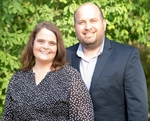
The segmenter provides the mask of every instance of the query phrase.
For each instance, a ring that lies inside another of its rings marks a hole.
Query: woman
[[[22,65],[20,70],[13,75],[11,79],[9,84],[4,107],[3,121],[94,121],[93,110],[91,99],[87,89],[84,83],[81,78],[80,74],[73,68],[66,64],[66,55],[65,48],[63,42],[61,33],[57,26],[51,23],[47,22],[42,22],[36,26],[31,34],[28,42],[22,54],[21,63]]]

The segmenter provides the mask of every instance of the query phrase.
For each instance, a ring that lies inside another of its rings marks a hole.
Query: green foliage
[[[79,5],[85,2],[89,2],[89,0],[44,0],[43,1],[39,0],[1,0],[0,5],[0,64],[0,103],[0,115],[3,111],[3,108],[5,96],[8,84],[11,77],[15,71],[19,68],[20,64],[19,58],[22,50],[26,43],[32,30],[37,23],[41,21],[50,21],[54,23],[59,27],[62,32],[63,38],[64,38],[65,46],[68,47],[78,42],[75,36],[73,25],[73,14]],[[98,5],[102,10],[107,21],[107,29],[106,34],[110,39],[114,39],[119,42],[126,43],[132,42],[136,41],[145,45],[150,45],[150,19],[149,15],[150,11],[150,5],[149,7],[150,1],[148,0],[121,0],[123,1],[117,0],[109,0],[111,1],[103,0],[90,0],[92,2]]]

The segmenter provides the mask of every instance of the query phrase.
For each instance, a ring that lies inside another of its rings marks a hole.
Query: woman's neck
[[[51,71],[51,68],[52,64],[51,63],[49,64],[39,63],[37,61],[33,67],[33,72],[39,73],[40,72],[47,72]]]

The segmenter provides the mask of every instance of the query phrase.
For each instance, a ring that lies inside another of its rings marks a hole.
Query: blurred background
[[[110,1],[102,0],[42,0],[0,0],[0,119],[3,112],[3,109],[6,92],[9,81],[14,72],[16,72],[20,65],[20,61],[19,60],[21,52],[29,38],[31,32],[36,24],[42,21],[50,21],[56,24],[60,29],[62,33],[66,48],[78,42],[75,36],[73,25],[73,16],[74,12],[79,5],[86,2],[92,2],[99,6],[103,10],[104,16],[107,21],[107,26],[106,35],[108,38],[118,42],[131,45],[137,47],[139,50],[141,55],[141,59],[145,73],[147,81],[148,91],[150,93],[150,14],[149,16],[150,10],[150,0],[108,0]],[[148,100],[150,105],[150,94],[148,93]],[[150,106],[149,111],[150,113]]]

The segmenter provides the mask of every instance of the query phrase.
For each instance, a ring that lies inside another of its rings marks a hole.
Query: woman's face
[[[36,36],[35,41],[34,39],[33,49],[33,53],[35,57],[35,63],[43,63],[41,64],[47,63],[52,64],[54,59],[56,55],[57,49],[57,42],[55,34],[51,31],[45,28],[43,28],[43,30],[42,28]]]

